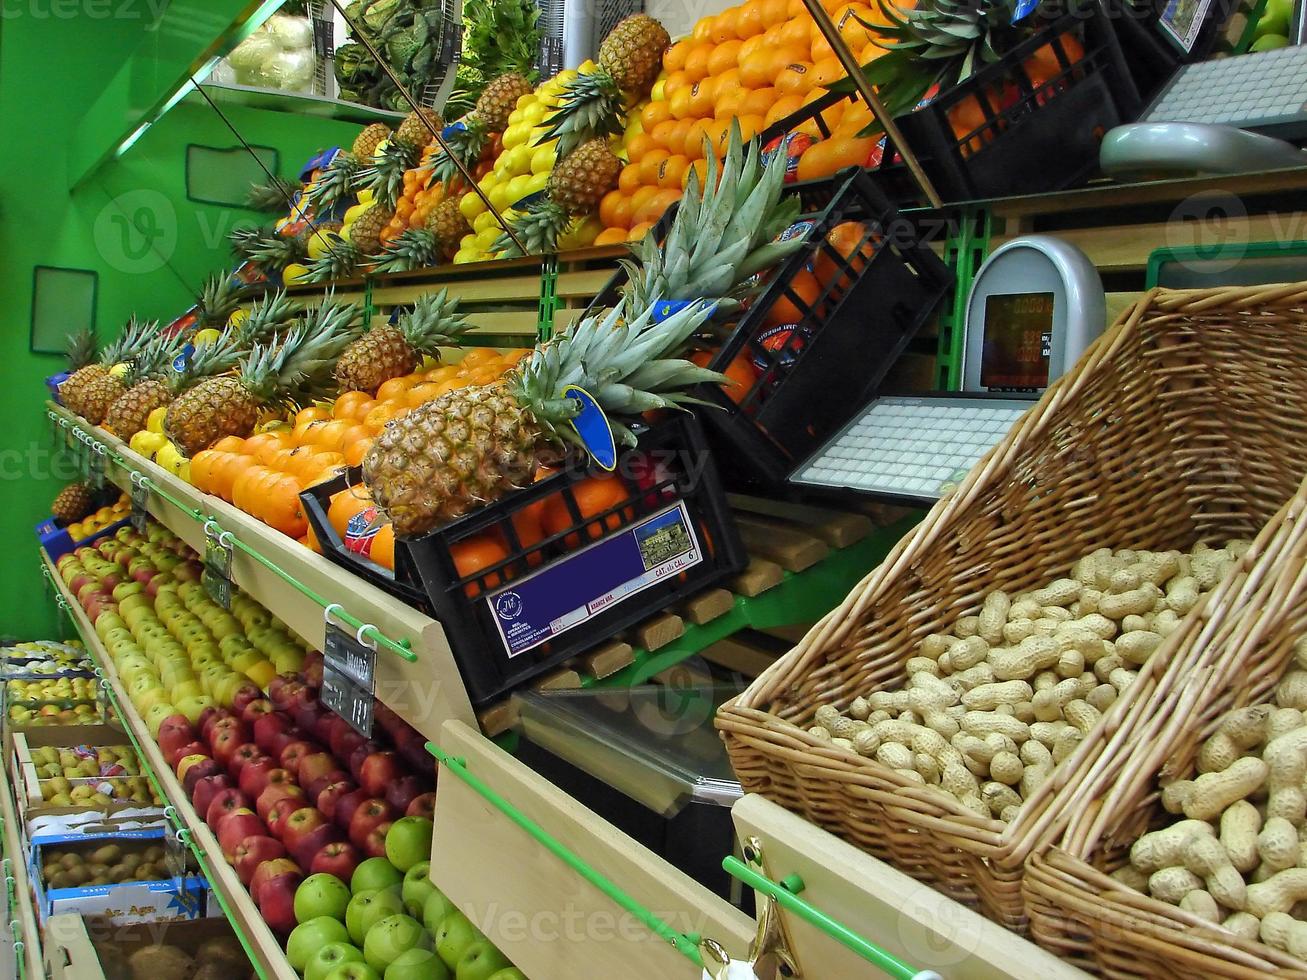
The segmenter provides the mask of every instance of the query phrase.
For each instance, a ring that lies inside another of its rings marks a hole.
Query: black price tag
[[[232,584],[230,579],[232,556],[231,546],[223,541],[221,535],[207,535],[204,562],[205,569],[202,577],[204,586],[210,597],[227,611],[232,609]]]
[[[131,490],[131,525],[139,533],[145,532],[149,516],[148,508],[149,492],[148,486],[142,478],[133,482]]]
[[[172,877],[181,878],[186,874],[189,848],[178,832],[170,828],[164,839],[165,863]]]
[[[103,490],[105,483],[105,457],[99,450],[97,446],[91,445],[88,449],[88,459],[87,468],[88,480],[92,490]]]
[[[355,636],[329,622],[325,627],[324,664],[350,680],[353,685],[370,694],[375,694],[376,649],[360,642]]]
[[[365,737],[371,737],[373,726],[374,700],[372,694],[354,684],[350,679],[327,663],[324,657],[323,684],[320,695],[321,702],[344,719],[358,732]]]

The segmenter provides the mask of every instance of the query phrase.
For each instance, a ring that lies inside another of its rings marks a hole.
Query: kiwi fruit
[[[125,867],[131,870],[135,870],[143,861],[142,855],[135,853],[128,853],[123,856],[120,864]]]
[[[131,869],[127,868],[124,864],[120,863],[107,868],[100,872],[112,881],[122,881],[127,875],[131,873]]]
[[[69,870],[84,863],[83,858],[79,855],[71,853],[65,853],[60,857],[59,862],[60,866],[65,870]]]
[[[158,945],[136,950],[129,958],[129,965],[133,980],[160,980],[164,978],[183,980],[192,976],[195,966],[194,959],[176,946]]]
[[[109,870],[109,866],[105,864],[97,862],[91,862],[86,866],[88,871],[93,875],[107,874]]]
[[[237,971],[248,968],[248,958],[238,940],[233,937],[214,937],[201,944],[196,953],[196,960],[203,964],[218,962]]]
[[[114,865],[123,860],[123,853],[122,848],[115,844],[109,844],[100,847],[91,853],[89,857],[91,862],[109,865]]]
[[[91,877],[85,865],[79,865],[66,871],[65,873],[71,883],[75,886],[83,884]]]
[[[144,853],[144,859],[151,862],[156,862],[164,858],[165,854],[163,848],[156,845],[146,849]]]
[[[106,980],[132,980],[131,975],[124,952],[117,946],[107,943],[101,944],[97,943],[95,947],[101,970]]]
[[[61,888],[72,887],[73,883],[67,870],[61,870],[53,875],[47,880],[47,884],[52,888]]]
[[[202,963],[192,976],[190,980],[230,980],[232,966],[229,962],[218,960],[212,960]]]
[[[106,875],[96,875],[91,877],[87,884],[93,886],[104,886],[111,883],[109,877]]]

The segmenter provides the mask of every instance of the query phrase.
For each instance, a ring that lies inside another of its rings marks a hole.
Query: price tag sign
[[[131,492],[131,525],[139,533],[145,532],[149,516],[148,508],[149,492],[148,486],[143,479],[133,481]]]
[[[97,491],[103,489],[105,482],[105,456],[94,446],[88,446],[88,480],[92,489]]]
[[[204,562],[205,569],[202,577],[204,586],[210,597],[227,611],[232,609],[232,584],[230,579],[232,556],[231,546],[220,539],[221,535],[206,535],[206,542]]]
[[[165,863],[172,877],[179,878],[186,874],[188,847],[177,831],[168,832],[164,839]]]
[[[350,680],[352,684],[371,695],[375,693],[376,649],[360,642],[356,637],[328,621],[325,628],[324,657],[324,667],[329,667]]]
[[[344,719],[358,732],[365,737],[371,737],[373,726],[374,698],[371,693],[356,685],[344,674],[335,669],[324,656],[323,683],[320,695],[321,702]]]

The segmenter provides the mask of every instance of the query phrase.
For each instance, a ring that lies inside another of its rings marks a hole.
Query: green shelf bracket
[[[802,880],[798,875],[790,875],[778,882],[774,882],[734,856],[727,856],[721,866],[732,876],[832,938],[895,980],[942,980],[936,972],[927,970],[918,970],[891,953],[860,936],[838,920],[826,914],[798,896],[805,889]]]
[[[468,770],[465,760],[447,754],[433,743],[427,742],[426,749],[453,775],[460,779],[560,860],[622,908],[633,915],[659,937],[670,943],[675,949],[697,966],[704,967],[704,962],[700,947],[704,940],[696,935],[679,932],[564,845],[531,818]]]
[[[538,314],[537,332],[539,341],[549,340],[553,334],[554,317],[560,305],[557,293],[558,271],[558,261],[555,253],[543,257],[541,268],[541,289]]]
[[[945,244],[943,260],[955,277],[954,294],[951,302],[941,314],[939,324],[936,387],[943,390],[957,391],[961,386],[962,361],[965,343],[965,326],[967,299],[976,273],[987,255],[992,233],[992,216],[987,208],[965,207],[957,213],[956,234],[949,236]]]
[[[682,637],[652,652],[637,648],[634,663],[603,679],[582,677],[582,686],[588,688],[625,688],[645,683],[652,677],[745,628],[766,629],[816,621],[824,615],[864,577],[924,515],[916,514],[876,530],[860,541],[832,552],[826,558],[802,572],[786,572],[781,583],[754,597],[737,596],[730,611],[702,625],[687,624]]]

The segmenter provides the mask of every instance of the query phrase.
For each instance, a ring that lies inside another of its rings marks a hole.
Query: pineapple
[[[458,301],[448,297],[446,290],[425,295],[417,300],[414,309],[401,315],[395,325],[376,325],[342,352],[334,374],[341,390],[362,390],[374,395],[381,384],[390,379],[411,373],[416,367],[422,355],[439,357],[439,347],[456,345],[472,326],[458,311]]]
[[[126,368],[122,362],[129,361],[146,345],[152,325],[144,324],[132,317],[117,340],[104,347],[98,362],[81,368],[59,386],[60,399],[68,409],[93,424],[99,424],[111,403],[126,390],[118,377]]]
[[[529,80],[520,74],[514,73],[506,73],[495,78],[484,88],[477,100],[474,112],[477,118],[488,132],[501,133],[507,126],[509,116],[522,96],[531,94],[534,90]]]
[[[325,253],[309,265],[308,279],[313,282],[330,281],[348,278],[354,275],[363,262],[381,250],[380,234],[394,215],[394,209],[378,202],[367,209],[350,227],[348,239],[335,232],[322,232],[328,244]]]
[[[423,118],[434,128],[439,129],[443,124],[438,114],[432,109],[421,109],[421,117],[417,111],[409,113],[390,139],[380,144],[373,155],[371,166],[359,172],[358,180],[373,190],[377,202],[393,209],[402,188],[404,173],[417,167],[423,149],[433,138]]]
[[[248,436],[267,408],[290,406],[324,394],[337,358],[360,334],[360,309],[355,305],[344,305],[329,294],[320,306],[308,312],[304,319],[283,337],[255,347],[242,360],[238,373],[206,378],[174,400],[163,422],[167,437],[189,457],[228,435]]]
[[[172,392],[165,379],[171,370],[175,356],[180,352],[182,346],[177,337],[156,333],[128,367],[121,380],[127,390],[114,400],[106,413],[102,425],[125,440],[146,427],[149,414],[156,409],[168,405],[172,399]]]
[[[266,212],[281,212],[288,208],[295,195],[302,189],[302,185],[279,177],[275,177],[267,184],[252,184],[246,200],[246,207],[251,210]]]
[[[625,109],[647,96],[661,68],[662,55],[670,42],[670,36],[661,23],[645,14],[635,14],[620,21],[600,46],[597,71],[579,76],[564,85],[558,110],[547,120],[549,139],[558,138],[558,156],[565,157],[581,144],[595,138],[621,133],[623,129],[622,114]]]
[[[73,483],[63,488],[51,504],[51,514],[62,527],[81,520],[92,512],[94,508],[93,496],[90,487],[83,483]]]
[[[646,410],[675,407],[693,400],[684,389],[701,382],[725,382],[725,377],[675,357],[710,312],[698,301],[657,323],[650,308],[628,316],[623,304],[605,315],[584,317],[565,333],[533,351],[505,381],[448,392],[387,425],[364,460],[363,479],[378,507],[394,524],[397,535],[421,534],[489,503],[529,483],[538,463],[579,440],[569,423],[579,405],[562,394],[569,384],[586,388],[603,407],[618,438],[629,446],[635,438],[626,425]]]
[[[440,130],[444,123],[435,109],[423,108],[407,115],[395,132],[393,142],[422,148],[432,141],[431,129]]]
[[[555,165],[546,188],[547,200],[531,205],[525,213],[513,220],[513,228],[530,254],[555,251],[559,236],[575,217],[587,214],[596,208],[605,194],[615,186],[623,165],[613,153],[606,139],[593,139],[583,144]],[[492,247],[493,251],[507,255],[521,254],[506,233],[500,235]]]
[[[294,262],[301,262],[306,256],[306,234],[287,237],[269,229],[241,229],[237,228],[229,237],[233,245],[233,250],[238,257],[270,270],[280,270]]]
[[[693,172],[664,243],[660,245],[652,235],[646,236],[637,250],[638,262],[622,261],[629,278],[624,290],[632,308],[644,309],[659,301],[710,297],[718,299],[717,313],[728,313],[737,307],[742,293],[760,288],[765,282],[754,275],[771,267],[802,246],[805,238],[799,234],[780,241],[779,236],[798,219],[801,206],[797,196],[783,196],[784,167],[780,165],[763,166],[759,140],[751,140],[746,151],[742,146],[738,125],[733,125],[718,177],[718,162],[709,156],[703,187]]]
[[[342,150],[336,154],[307,191],[306,195],[309,201],[319,213],[323,213],[352,194],[362,166],[359,156]]]
[[[458,249],[460,241],[471,229],[459,208],[459,200],[450,198],[443,201],[433,209],[423,228],[411,228],[401,233],[375,260],[374,272],[382,273],[400,272],[437,265],[448,261]]]
[[[384,123],[373,123],[364,128],[355,139],[351,147],[351,152],[356,161],[370,161],[375,153],[379,144],[391,136],[391,130]]]
[[[63,381],[80,372],[84,372],[83,377],[86,381],[99,370],[106,370],[96,359],[96,340],[93,328],[88,328],[68,335],[66,346],[67,365],[62,375]]]
[[[490,132],[488,127],[474,111],[446,129],[442,134],[445,146],[438,149],[432,156],[428,166],[435,180],[449,186],[452,181],[462,175],[454,158],[470,171],[480,159]]]
[[[207,279],[196,302],[196,331],[208,328],[222,329],[226,324],[230,316],[237,308],[240,302],[233,282],[226,275],[215,275]]]

